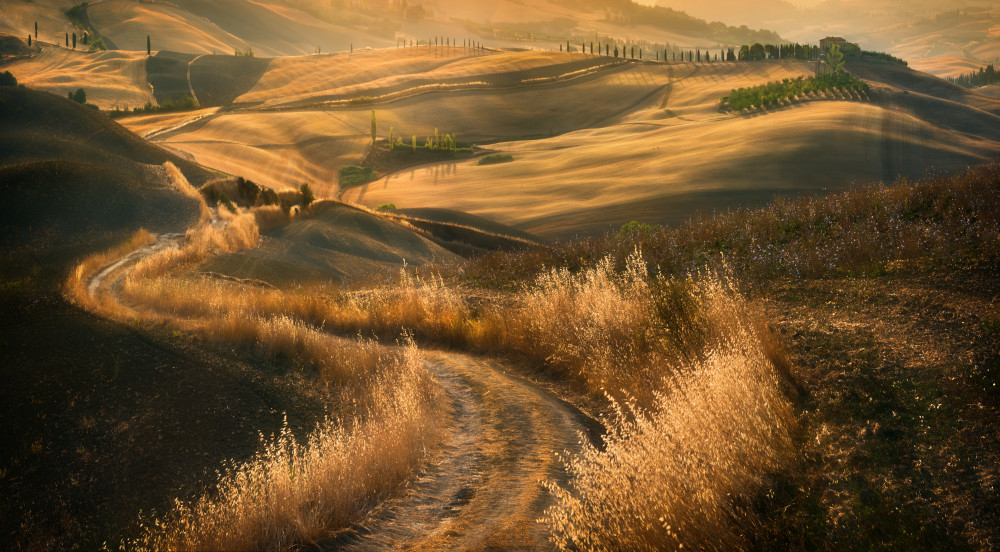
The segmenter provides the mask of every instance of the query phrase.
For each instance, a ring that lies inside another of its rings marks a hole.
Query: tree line
[[[1000,72],[999,74],[991,63],[985,67],[981,67],[978,71],[974,71],[961,75],[957,77],[949,78],[950,81],[963,87],[970,88],[994,84],[1000,82]]]

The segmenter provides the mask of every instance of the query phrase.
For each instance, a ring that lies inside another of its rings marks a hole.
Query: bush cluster
[[[789,99],[830,90],[854,91],[860,94],[867,94],[869,90],[868,84],[847,72],[838,72],[831,74],[825,74],[807,78],[786,79],[748,88],[741,88],[732,90],[729,95],[723,98],[720,105],[721,109],[736,110],[771,107]]]
[[[488,165],[504,163],[511,162],[514,160],[513,156],[508,154],[492,154],[484,157],[479,160],[478,165]]]
[[[176,100],[167,99],[157,106],[149,102],[141,107],[136,107],[131,110],[115,108],[108,113],[113,118],[122,117],[130,115],[161,113],[199,109],[201,106],[189,95],[185,94],[180,99]]]
[[[350,165],[339,168],[339,183],[342,188],[361,185],[375,180],[377,176],[373,169],[366,167]]]

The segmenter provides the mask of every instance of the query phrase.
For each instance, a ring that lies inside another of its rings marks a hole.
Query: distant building
[[[827,37],[820,40],[820,47],[823,52],[827,51],[832,45],[836,44],[842,50],[849,46],[857,46],[849,42],[845,39],[841,37]]]

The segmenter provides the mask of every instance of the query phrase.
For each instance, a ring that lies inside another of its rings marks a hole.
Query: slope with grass
[[[86,7],[88,18],[97,32],[111,40],[119,50],[146,51],[146,36],[150,36],[152,50],[168,50],[202,54],[230,54],[235,50],[245,50],[249,45],[244,40],[227,32],[211,21],[193,14],[176,5],[168,3],[139,3],[122,0],[112,0],[90,4]]]
[[[203,271],[222,274],[236,278],[263,281],[278,286],[319,281],[340,281],[356,279],[371,273],[396,272],[405,265],[416,266],[432,263],[448,264],[457,261],[459,257],[416,233],[382,218],[356,208],[332,202],[325,202],[311,207],[308,214],[281,228],[268,232],[257,248],[217,256],[201,267]]]
[[[451,64],[462,82],[487,82],[485,90],[458,90],[422,94],[383,105],[339,106],[312,105],[292,106],[273,112],[253,106],[217,114],[188,128],[179,128],[151,138],[174,151],[192,156],[201,163],[229,172],[238,165],[257,182],[276,187],[296,187],[305,180],[322,196],[334,196],[338,191],[335,175],[341,166],[360,164],[370,142],[369,125],[371,108],[376,108],[380,135],[387,135],[391,126],[399,137],[434,135],[434,130],[457,134],[461,141],[488,141],[529,135],[544,136],[618,119],[633,106],[658,93],[667,81],[667,75],[656,67],[641,64],[604,66],[606,59],[524,53],[497,55],[502,67],[519,67],[516,73],[495,73],[484,63],[459,57],[428,62],[431,73],[440,72]],[[367,57],[385,61],[381,71],[402,71],[391,88],[407,92],[428,81],[423,73],[410,73],[404,64],[392,60],[407,60],[405,50],[324,58],[331,71],[315,73],[331,79],[328,86],[337,86],[350,71],[371,65]],[[374,83],[354,84],[346,97],[384,89],[385,78],[379,70],[373,70]],[[567,82],[548,83],[544,78],[579,71],[581,67],[597,67],[596,71]],[[269,91],[269,69],[256,88],[236,101],[260,98]],[[308,90],[316,84],[304,76],[293,81]],[[488,80],[509,77],[494,91]],[[537,76],[544,79],[539,83],[520,83]],[[519,66],[510,58],[525,57],[525,62]],[[280,59],[272,70],[284,72]],[[431,61],[435,56],[424,48],[424,54]],[[437,108],[446,101],[447,110]]]
[[[773,194],[835,189],[852,181],[889,180],[898,175],[922,176],[929,167],[949,171],[997,157],[1000,149],[995,100],[961,90],[935,78],[903,68],[871,62],[858,69],[881,94],[874,103],[814,102],[782,108],[765,115],[724,117],[715,111],[717,100],[733,88],[812,73],[810,64],[763,63],[735,64],[686,64],[665,69],[674,72],[668,95],[634,110],[619,124],[572,132],[550,139],[493,144],[490,149],[516,155],[516,163],[482,167],[467,161],[406,170],[344,197],[374,205],[387,202],[409,205],[460,208],[548,237],[600,232],[633,219],[653,223],[678,222],[699,209],[723,209],[731,205],[770,200]],[[565,184],[553,186],[550,174],[555,169]]]
[[[137,52],[103,51],[90,53],[70,50],[48,45],[38,55],[18,60],[5,66],[21,83],[30,88],[47,91],[63,96],[80,88],[86,91],[87,101],[103,109],[128,109],[142,106],[155,100],[147,80],[145,55]]]
[[[259,431],[272,432],[281,428],[281,412],[287,412],[291,428],[310,427],[323,413],[325,400],[313,390],[282,376],[285,368],[245,352],[210,352],[185,335],[136,329],[133,325],[106,320],[80,308],[61,293],[64,282],[82,257],[125,241],[141,226],[156,232],[181,232],[198,219],[198,203],[172,187],[162,163],[171,159],[195,178],[207,173],[143,142],[92,109],[44,92],[4,87],[0,96],[4,150],[0,163],[2,235],[0,242],[0,307],[4,347],[0,347],[5,383],[0,390],[0,415],[3,419],[0,490],[5,498],[0,508],[0,547],[7,549],[98,549],[130,534],[137,511],[169,508],[172,498],[197,492],[205,483],[204,476],[228,458],[243,458],[256,451]]]
[[[157,134],[143,121],[145,135],[174,151],[224,171],[245,173],[256,181],[278,188],[294,188],[307,181],[320,196],[335,196],[374,207],[383,203],[465,210],[549,238],[604,231],[633,219],[652,223],[677,222],[699,209],[715,210],[769,199],[776,194],[836,189],[850,182],[923,175],[929,170],[952,170],[994,158],[1000,153],[996,121],[1000,105],[995,100],[901,66],[879,62],[855,62],[850,65],[874,90],[867,102],[839,102],[838,92],[825,92],[818,101],[780,106],[770,112],[747,115],[719,113],[718,101],[733,89],[814,74],[815,65],[801,62],[708,63],[625,63],[601,56],[544,52],[499,52],[473,56],[426,47],[274,61],[252,90],[236,99],[233,108]],[[486,149],[517,156],[515,163],[477,167],[475,161],[449,160],[394,172],[368,185],[341,191],[335,176],[340,166],[361,164],[369,147],[371,109],[376,110],[379,135],[422,139],[436,130],[456,134],[461,142],[491,143]],[[565,184],[553,185],[550,175],[556,169]],[[364,98],[362,105],[343,99]]]

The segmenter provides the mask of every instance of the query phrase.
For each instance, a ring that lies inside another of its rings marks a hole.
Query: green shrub
[[[838,73],[820,75],[808,78],[786,79],[752,87],[732,90],[729,95],[723,98],[720,103],[721,108],[737,111],[745,109],[770,107],[790,98],[834,89],[855,91],[861,94],[867,94],[869,90],[868,84],[847,72],[836,72]]]
[[[484,157],[479,160],[478,165],[488,165],[512,162],[514,159],[512,155],[508,154],[492,154]]]
[[[393,203],[384,203],[377,206],[376,210],[381,211],[392,211],[397,210],[397,206]]]
[[[278,196],[276,192],[269,188],[261,188],[260,195],[260,203],[263,205],[277,205],[280,201]]]
[[[367,183],[376,179],[377,175],[372,168],[352,165],[340,167],[339,174],[339,183],[341,187],[351,187]]]
[[[17,86],[17,80],[11,72],[5,70],[0,76],[0,86]]]
[[[300,187],[301,200],[303,207],[307,207],[316,199],[308,183],[303,183]]]

